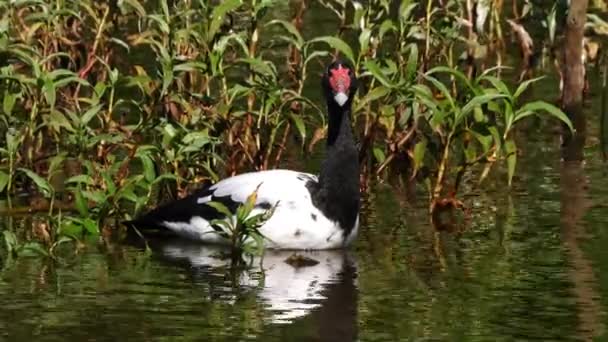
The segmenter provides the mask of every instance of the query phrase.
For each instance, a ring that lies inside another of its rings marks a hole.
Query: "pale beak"
[[[338,92],[334,95],[334,99],[336,103],[340,106],[342,106],[346,103],[348,99],[348,95],[343,92]]]

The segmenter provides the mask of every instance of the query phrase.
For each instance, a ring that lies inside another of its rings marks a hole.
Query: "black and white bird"
[[[276,206],[273,214],[259,229],[264,237],[266,248],[283,249],[331,249],[347,247],[357,236],[360,198],[358,154],[351,126],[351,104],[357,89],[357,80],[351,67],[342,61],[335,61],[328,66],[322,78],[322,90],[327,102],[328,116],[328,132],[325,157],[318,176],[302,172],[280,169],[246,173],[228,178],[208,187],[201,189],[186,197],[159,207],[128,223],[143,231],[147,228],[158,228],[166,230],[184,238],[212,243],[225,243],[209,222],[216,219],[228,219],[206,203],[210,201],[220,201],[233,212],[258,188],[256,204],[251,216]]]

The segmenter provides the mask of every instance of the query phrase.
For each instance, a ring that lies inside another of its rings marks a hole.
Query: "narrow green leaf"
[[[301,116],[296,114],[290,113],[290,116],[301,138],[303,143],[306,138],[306,127],[303,120]]]
[[[456,118],[456,125],[460,123],[460,121],[464,118],[476,108],[482,105],[500,98],[506,98],[507,96],[503,94],[485,94],[476,96],[469,101],[462,109]]]
[[[384,152],[381,148],[377,147],[374,147],[373,149],[373,153],[374,157],[378,163],[383,163],[386,159],[385,153]]]
[[[387,95],[391,92],[390,88],[383,86],[378,86],[368,91],[366,95],[357,102],[357,106],[354,112],[357,112],[363,108],[371,102],[375,101]]]
[[[227,14],[231,11],[235,10],[242,4],[242,0],[225,0],[218,5],[214,7],[211,15],[209,27],[207,34],[207,40],[210,42],[215,36],[221,25],[225,19]]]
[[[51,79],[45,79],[42,89],[43,94],[48,104],[50,105],[51,109],[53,109],[55,105],[56,99],[56,90],[55,85]]]
[[[76,175],[71,177],[64,182],[65,184],[69,184],[73,183],[80,184],[92,185],[94,184],[94,180],[93,179],[90,175],[82,174],[80,175]]]
[[[408,50],[409,48],[410,52],[407,63],[406,70],[406,79],[410,82],[414,80],[416,75],[418,62],[418,49],[417,44],[413,43],[413,44],[408,45]]]
[[[515,102],[519,97],[531,84],[536,82],[546,77],[544,76],[543,76],[531,79],[521,82],[513,96]]]
[[[441,93],[446,99],[449,103],[452,109],[452,110],[457,111],[458,109],[455,104],[455,102],[450,92],[446,86],[441,82],[437,79],[431,76],[425,74],[424,78],[433,84]]]
[[[75,206],[79,213],[82,217],[88,217],[89,215],[89,210],[88,205],[82,193],[82,191],[80,187],[74,191],[75,201]]]
[[[28,169],[24,168],[19,168],[18,170],[26,174],[36,185],[39,191],[46,197],[50,197],[53,193],[53,189],[49,183],[43,178],[34,172]]]
[[[99,104],[97,105],[92,107],[87,110],[82,116],[80,120],[81,120],[81,125],[86,126],[99,112],[103,105]]]
[[[3,105],[3,110],[5,114],[5,115],[10,116],[11,114],[17,99],[17,94],[7,92],[6,90],[4,94]]]
[[[150,183],[154,181],[156,177],[156,173],[152,159],[146,154],[137,155],[142,163],[142,165],[143,173],[146,180],[146,181]]]
[[[414,163],[414,169],[416,173],[419,169],[420,169],[423,164],[424,156],[425,156],[426,148],[427,143],[426,140],[422,140],[418,142],[417,142],[414,148],[414,153],[413,157]]]
[[[511,186],[516,166],[517,156],[517,149],[514,140],[510,139],[505,142],[504,148],[505,146],[506,157],[508,169],[508,185]]]
[[[571,131],[575,131],[571,121],[568,117],[562,110],[555,106],[546,102],[542,101],[535,101],[526,104],[519,109],[516,113],[513,122],[514,123],[534,113],[538,113],[540,111],[545,111],[550,115],[558,119],[568,126]]]
[[[5,172],[0,170],[0,192],[4,191],[4,190],[8,184],[9,178],[10,176],[6,173]]]
[[[100,234],[99,226],[98,225],[96,221],[90,218],[85,218],[82,223],[83,223],[83,227],[85,228],[86,232],[90,234],[95,236]]]
[[[365,69],[370,72],[375,79],[385,86],[391,88],[395,86],[387,77],[383,72],[376,62],[373,60],[368,60],[364,62]]]
[[[267,23],[266,26],[277,25],[281,26],[284,29],[295,39],[289,40],[294,42],[293,43],[297,48],[301,48],[304,43],[304,39],[302,37],[300,33],[295,26],[291,23],[287,21],[283,20],[280,20],[276,19],[278,20],[273,20]]]
[[[233,214],[225,205],[220,202],[212,201],[208,202],[203,203],[213,208],[219,212],[227,217],[231,217]]]
[[[310,40],[305,44],[313,44],[319,42],[323,42],[327,44],[332,48],[337,50],[341,52],[345,58],[347,58],[349,62],[353,65],[355,64],[355,60],[353,52],[349,45],[341,39],[337,37],[327,36],[323,36],[321,37],[317,37]]]

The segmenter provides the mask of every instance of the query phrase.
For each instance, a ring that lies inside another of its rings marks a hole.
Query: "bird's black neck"
[[[339,107],[328,103],[329,121],[326,155],[321,167],[317,192],[313,197],[315,203],[324,214],[331,219],[337,221],[344,230],[344,236],[348,235],[353,227],[358,216],[360,195],[359,188],[359,168],[358,155],[352,130],[350,118],[350,103],[343,107]]]

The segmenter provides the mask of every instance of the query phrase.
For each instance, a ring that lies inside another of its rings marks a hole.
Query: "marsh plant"
[[[0,190],[7,199],[7,214],[25,204],[13,201],[16,197],[40,198],[43,205],[35,207],[51,217],[64,216],[53,229],[75,239],[113,229],[116,219],[132,217],[151,204],[186,195],[195,187],[238,172],[280,167],[287,154],[314,148],[326,126],[322,108],[314,94],[321,65],[339,55],[353,65],[363,85],[352,110],[360,144],[364,188],[370,179],[392,175],[409,182],[416,179],[427,186],[431,211],[442,199],[455,197],[463,172],[480,172],[471,165],[486,165],[477,177],[483,180],[497,160],[507,162],[509,184],[516,170],[517,147],[512,132],[520,121],[530,115],[546,113],[570,125],[568,120],[557,107],[540,101],[524,102],[521,95],[535,82],[531,79],[514,88],[501,78],[502,67],[486,69],[495,61],[478,51],[490,49],[500,56],[500,49],[492,42],[503,38],[502,2],[480,2],[488,12],[474,23],[468,0],[395,1],[379,0],[363,2],[334,0],[306,1],[235,0],[221,1],[79,1],[0,1],[0,159]],[[247,238],[260,239],[255,220],[247,220],[248,203],[235,223],[217,223],[220,233],[242,249]],[[312,12],[334,21],[334,31],[327,35],[311,35],[304,23]],[[557,30],[550,25],[551,41]],[[452,181],[449,193],[443,188]]]

